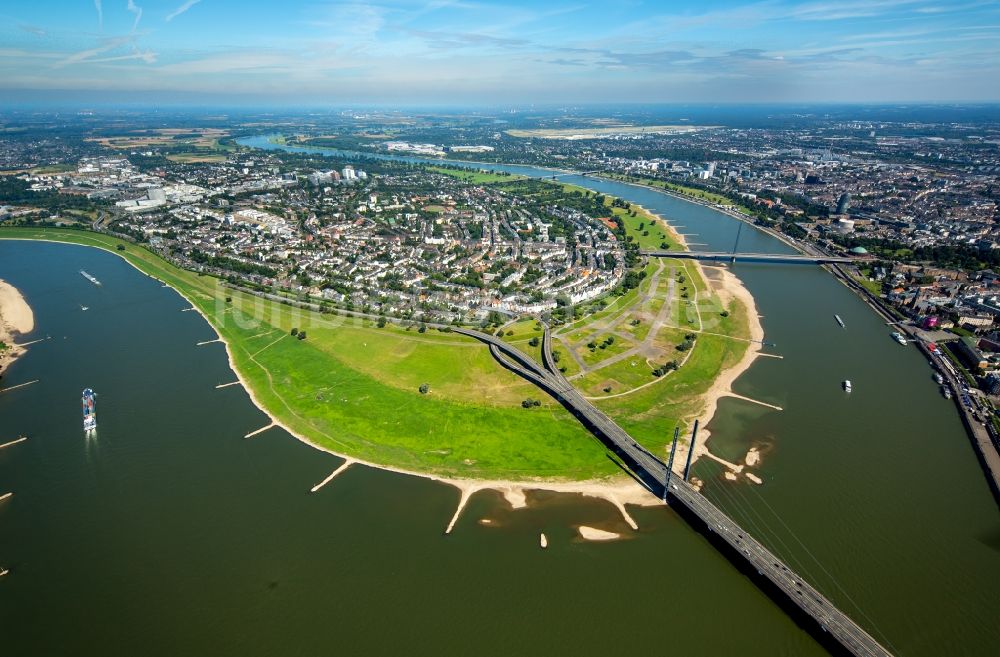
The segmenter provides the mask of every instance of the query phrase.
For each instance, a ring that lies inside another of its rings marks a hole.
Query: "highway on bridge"
[[[709,532],[714,533],[731,548],[730,557],[736,557],[769,581],[783,596],[817,624],[818,628],[851,655],[870,657],[890,657],[891,653],[741,527],[676,473],[669,473],[666,465],[639,444],[625,431],[581,395],[566,379],[558,369],[551,350],[551,334],[546,326],[542,344],[543,367],[528,355],[497,337],[472,329],[452,328],[454,332],[475,338],[489,345],[492,354],[502,365],[545,390],[564,406],[603,442],[652,492],[661,494],[664,500],[671,498],[681,504],[690,516],[697,518]]]
[[[781,254],[725,252],[687,251],[647,250],[641,252],[643,256],[711,261],[729,261],[785,263],[793,264],[797,263],[808,264],[826,264],[830,263],[847,264],[866,261],[866,258],[811,254]]]

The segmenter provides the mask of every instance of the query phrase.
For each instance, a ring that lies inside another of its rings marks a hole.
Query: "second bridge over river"
[[[831,263],[844,264],[867,261],[865,258],[826,255],[749,253],[733,252],[683,251],[656,250],[641,251],[643,256],[697,260],[704,261],[785,263],[790,264],[827,264]]]

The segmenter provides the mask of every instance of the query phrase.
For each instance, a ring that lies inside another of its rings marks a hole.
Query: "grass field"
[[[645,278],[638,288],[631,290],[604,309],[560,329],[559,334],[575,348],[581,360],[593,370],[582,374],[572,358],[562,360],[575,366],[568,376],[579,374],[572,383],[653,453],[661,453],[675,426],[687,427],[704,409],[704,395],[719,374],[740,360],[748,347],[749,321],[746,306],[735,300],[725,308],[700,266],[688,261],[665,259],[647,265]],[[614,208],[616,217],[623,222],[627,233],[643,248],[658,248],[665,238],[673,249],[681,250],[670,231],[652,216],[633,206],[635,216],[625,209]],[[585,345],[601,332],[618,334],[613,348],[591,352]],[[659,378],[653,376],[652,369],[672,360],[682,364],[680,368]],[[614,355],[628,353],[628,347],[648,339],[646,349],[617,360]],[[693,349],[681,352],[677,348],[691,332],[697,336]],[[652,336],[653,324],[666,303],[665,323]],[[659,268],[659,282],[654,290],[651,284]],[[635,340],[621,340],[622,333]]]
[[[653,180],[611,173],[600,174],[604,177],[631,183],[662,189],[693,198],[724,206],[733,206],[739,211],[747,214],[751,214],[751,209],[736,203],[732,200],[722,195],[696,188],[660,180]]]
[[[215,279],[178,269],[143,248],[107,236],[80,231],[45,228],[0,228],[0,239],[40,239],[86,245],[116,252],[145,272],[173,286],[201,310],[230,345],[235,365],[268,412],[317,445],[373,463],[448,476],[526,480],[537,478],[587,479],[617,474],[617,470],[605,456],[603,447],[559,405],[492,361],[487,350],[473,340],[447,333],[339,325],[340,319],[269,303],[251,320],[250,312],[260,300],[220,286]],[[287,333],[294,323],[307,330],[307,340],[295,340]],[[540,408],[521,409],[520,400],[529,396],[544,402]],[[417,387],[428,382],[430,392],[422,396]],[[115,250],[120,243],[126,246],[124,253]]]
[[[601,339],[596,340],[594,349],[586,348],[581,351],[581,355],[584,361],[588,364],[593,364],[601,362],[625,352],[632,348],[634,344],[618,338],[613,343],[609,345]],[[603,349],[599,347],[605,345]]]
[[[226,155],[221,153],[188,152],[176,153],[167,155],[165,159],[180,163],[195,163],[218,162],[222,162],[226,160]]]
[[[525,176],[514,174],[492,173],[492,172],[468,168],[440,167],[428,167],[428,171],[453,177],[468,183],[479,185],[501,182],[508,182],[516,180],[525,179]]]
[[[514,137],[523,138],[561,139],[567,140],[599,138],[619,134],[661,134],[694,132],[703,128],[687,125],[658,125],[646,126],[624,125],[612,125],[610,126],[573,128],[565,129],[548,128],[536,129],[516,129],[506,130],[507,134]]]
[[[77,168],[75,164],[70,164],[63,163],[59,164],[47,165],[26,169],[21,169],[0,171],[0,176],[18,175],[26,173],[34,175],[43,175],[73,171]]]
[[[601,445],[569,413],[541,391],[499,366],[479,342],[449,332],[409,330],[390,324],[380,329],[370,322],[292,308],[223,287],[219,280],[176,268],[148,250],[105,235],[68,229],[0,227],[0,238],[53,240],[101,248],[122,256],[143,271],[171,285],[198,307],[229,345],[234,364],[269,413],[316,445],[373,463],[444,476],[525,481],[539,478],[588,479],[618,474]],[[558,329],[591,372],[585,374],[564,341],[555,344],[567,376],[582,374],[574,383],[648,448],[659,454],[677,423],[686,426],[704,407],[703,395],[721,371],[743,357],[749,330],[746,308],[734,301],[723,319],[720,301],[698,266],[686,261],[666,260],[648,263],[644,282],[620,297],[609,297],[605,308]],[[542,330],[533,317],[505,325],[504,338],[540,361],[540,348],[529,343]],[[636,240],[670,239],[670,232],[647,215],[622,211],[621,220]],[[657,380],[650,371],[662,360],[688,358],[681,368]],[[694,348],[682,355],[674,349],[689,331],[699,331]],[[651,337],[652,321],[667,303],[670,319]],[[591,353],[585,344],[591,338],[600,344],[614,331],[622,331],[612,343]],[[542,406],[523,410],[521,402],[528,398],[541,400]],[[292,328],[307,330],[307,340],[298,340],[289,335]],[[624,355],[648,338],[642,353]],[[682,287],[687,287],[691,299],[680,299]],[[426,383],[427,395],[418,391]]]
[[[148,149],[164,149],[167,159],[179,163],[204,163],[225,161],[227,155],[236,150],[234,145],[220,143],[220,139],[227,137],[229,132],[219,129],[195,129],[168,128],[164,129],[134,131],[127,134],[102,137],[93,137],[86,140],[98,143],[108,148],[119,150]]]
[[[882,293],[883,284],[878,281],[874,281],[865,276],[855,277],[856,282],[868,290],[868,291],[877,296]]]

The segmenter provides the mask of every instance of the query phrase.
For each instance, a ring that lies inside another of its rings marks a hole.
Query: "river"
[[[246,441],[242,435],[267,423],[240,387],[213,388],[232,379],[221,344],[193,346],[215,335],[174,291],[142,275],[112,254],[66,245],[0,241],[0,276],[22,290],[35,312],[35,338],[46,337],[8,370],[7,386],[38,378],[36,384],[0,395],[0,442],[27,433],[29,441],[0,451],[0,493],[14,490],[14,497],[0,504],[0,565],[12,571],[0,583],[5,648],[16,655],[80,654],[311,655],[331,653],[556,654],[604,655],[629,650],[673,650],[702,655],[823,655],[823,650],[684,522],[663,507],[634,510],[641,531],[629,532],[610,504],[570,495],[533,494],[530,508],[513,511],[491,492],[475,495],[452,535],[442,535],[459,493],[433,482],[355,466],[312,496],[307,490],[338,466],[339,459],[304,446],[277,428]],[[699,462],[696,473],[708,480],[705,492],[900,655],[993,655],[1000,636],[995,619],[1000,611],[1000,517],[954,409],[940,397],[920,354],[891,342],[887,329],[863,303],[819,267],[739,263],[734,270],[755,296],[772,351],[784,359],[762,358],[736,383],[736,391],[786,408],[778,413],[733,399],[723,400],[711,425],[713,451],[737,459],[751,445],[763,446],[762,487],[724,482],[710,462]],[[646,206],[710,249],[732,248],[737,223],[711,210],[628,184],[569,177],[572,181]],[[78,392],[87,385],[99,391],[100,429],[89,442],[79,429]],[[630,539],[601,545],[574,539],[578,523],[625,531]],[[750,252],[788,249],[760,231],[744,230],[740,245]],[[82,267],[104,282],[98,289],[77,273]],[[850,397],[838,388],[844,377],[855,382]],[[522,167],[502,167],[541,176],[552,172]],[[537,547],[542,530],[550,537],[547,551]]]

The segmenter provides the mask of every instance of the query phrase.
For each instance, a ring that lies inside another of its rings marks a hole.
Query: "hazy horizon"
[[[556,0],[541,7],[519,0],[498,3],[451,0],[389,0],[371,3],[290,0],[279,4],[258,0],[45,0],[1,10],[0,91],[12,103],[171,103],[303,106],[325,105],[502,106],[628,103],[659,104],[809,103],[814,104],[947,103],[993,103],[1000,99],[1000,4],[975,0],[946,3],[932,0],[760,1],[707,0],[696,7],[664,7],[662,3],[636,1],[617,5]]]

